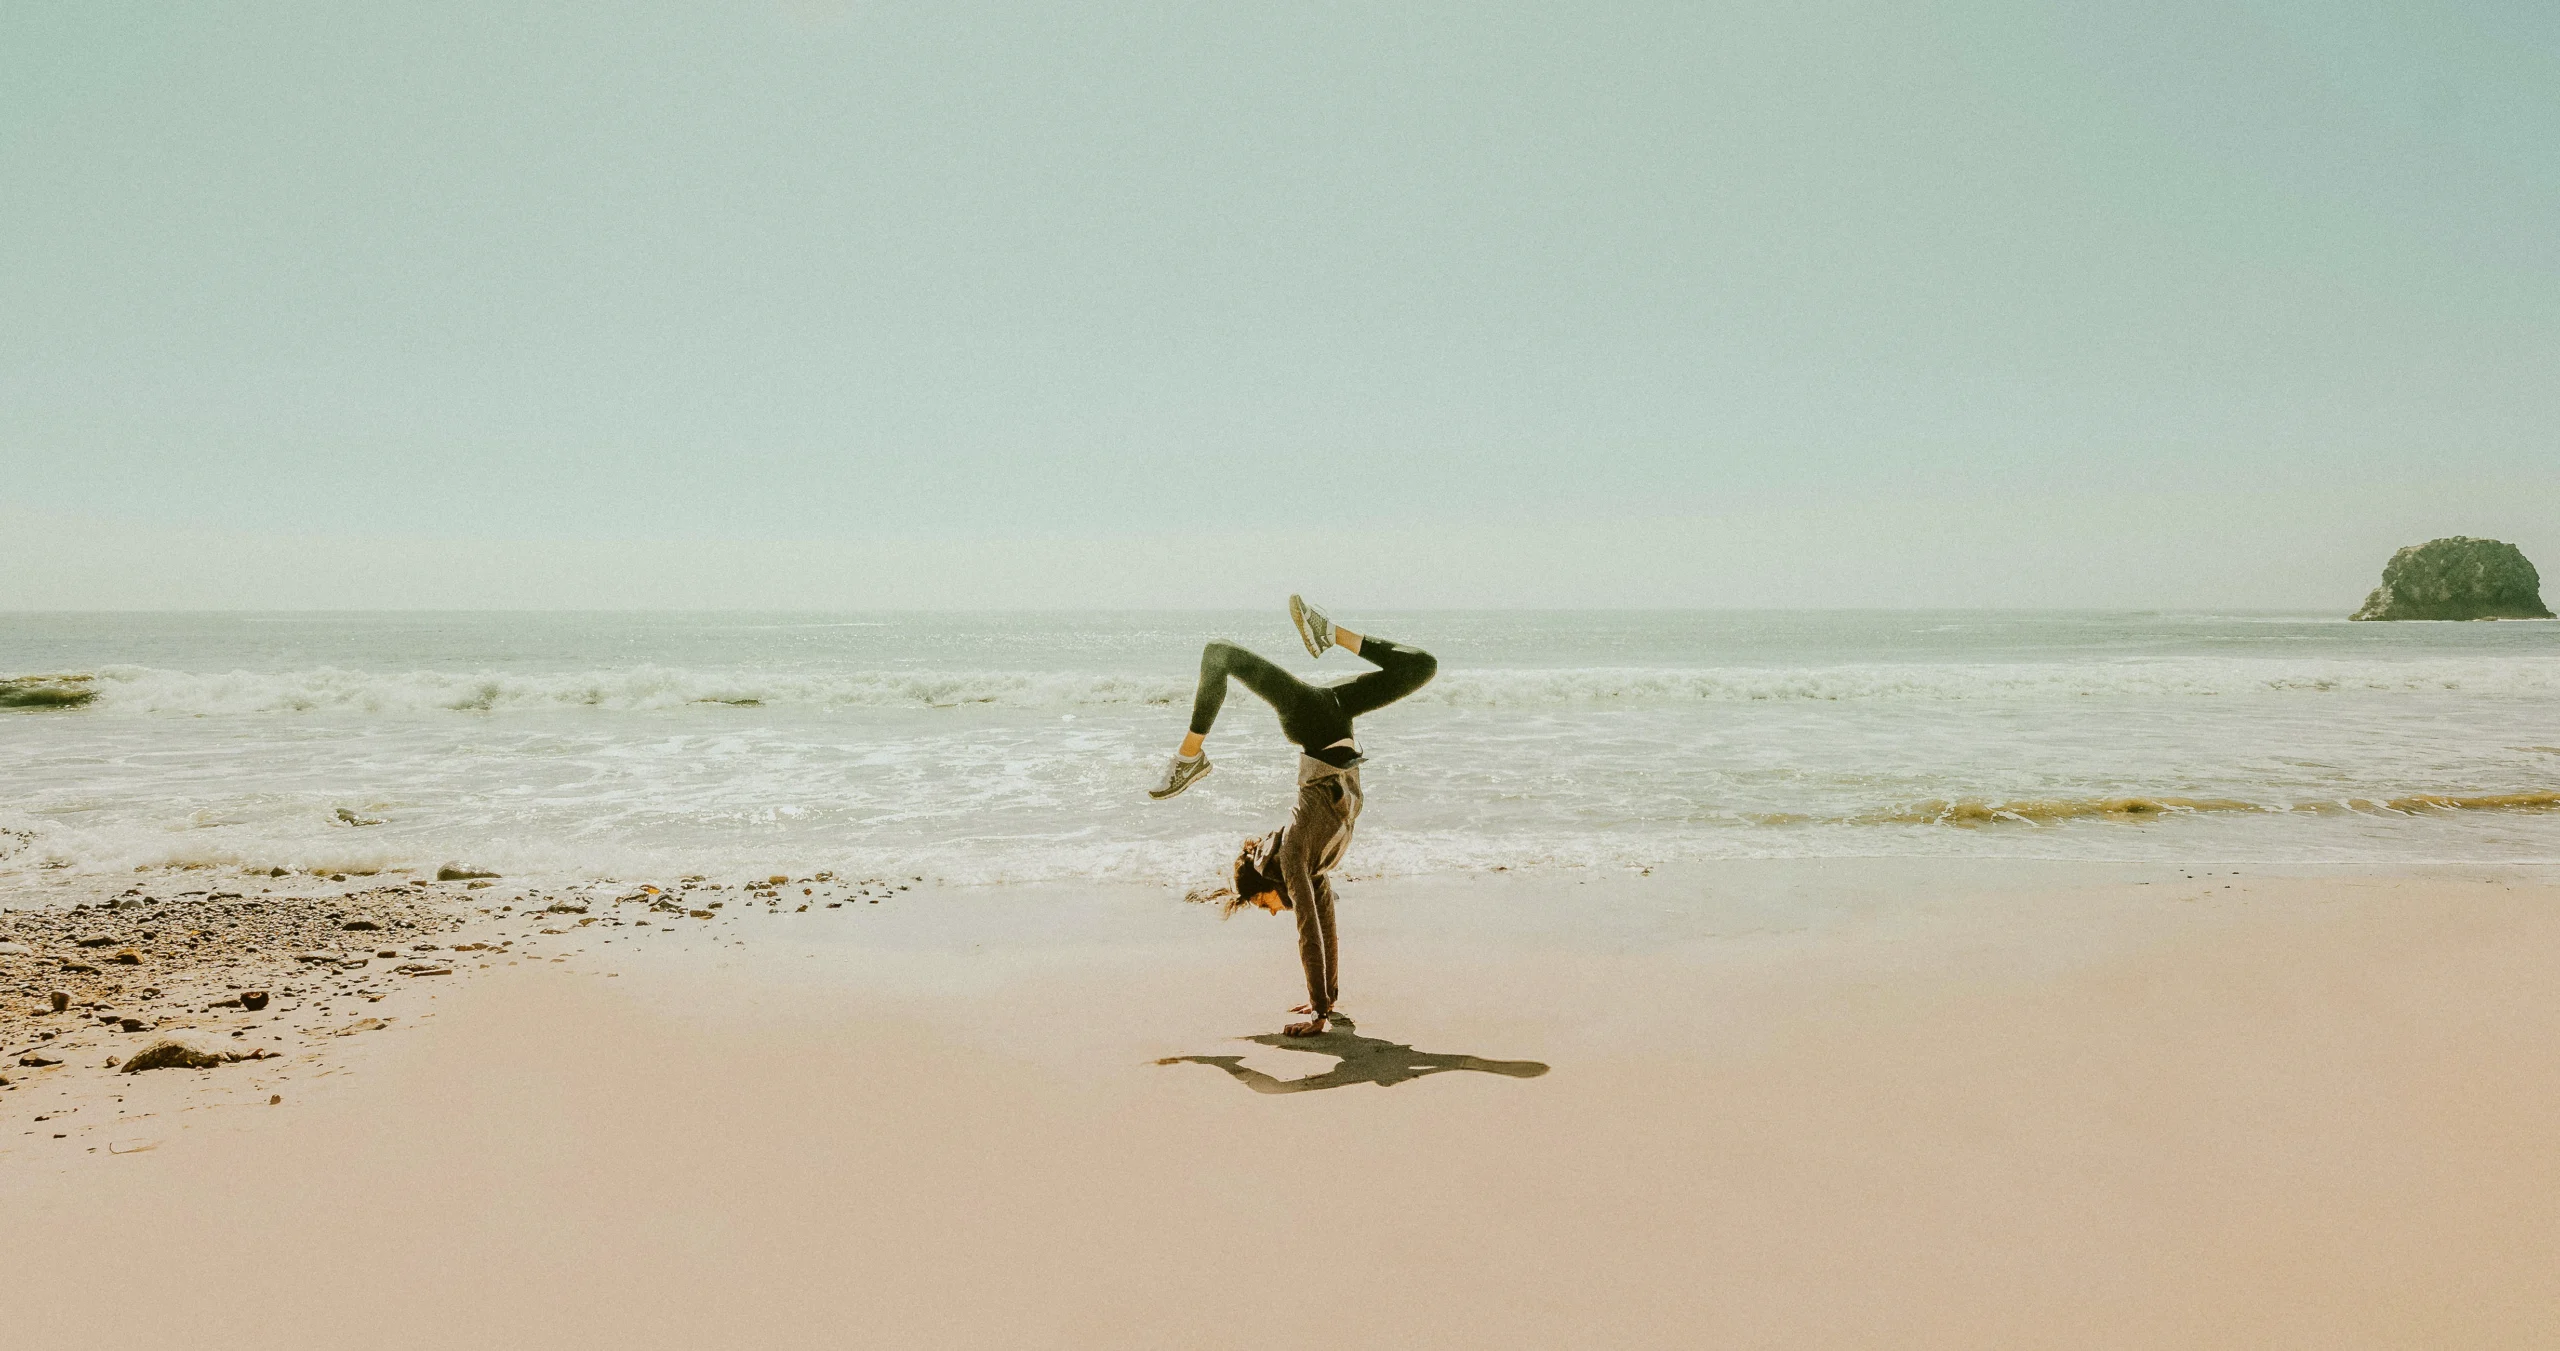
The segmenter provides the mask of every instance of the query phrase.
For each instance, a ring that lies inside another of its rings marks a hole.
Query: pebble
[[[0,956],[26,956],[33,955],[34,949],[24,944],[12,941],[0,941]]]
[[[269,992],[262,990],[245,991],[239,998],[240,1006],[249,1011],[259,1011],[267,1007],[270,997]]]

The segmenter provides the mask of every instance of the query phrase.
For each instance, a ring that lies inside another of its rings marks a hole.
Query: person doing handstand
[[[1380,668],[1333,686],[1312,686],[1262,657],[1224,639],[1206,644],[1188,733],[1149,796],[1160,801],[1178,795],[1211,771],[1203,742],[1224,702],[1230,676],[1272,705],[1288,740],[1301,749],[1295,807],[1288,826],[1245,843],[1234,864],[1230,911],[1246,904],[1295,912],[1309,999],[1299,1010],[1311,1018],[1283,1029],[1291,1037],[1322,1035],[1338,998],[1338,952],[1330,871],[1341,861],[1364,802],[1358,765],[1364,761],[1353,734],[1353,719],[1403,698],[1433,679],[1438,663],[1430,654],[1339,626],[1293,594],[1290,613],[1306,650],[1315,657],[1336,646]]]

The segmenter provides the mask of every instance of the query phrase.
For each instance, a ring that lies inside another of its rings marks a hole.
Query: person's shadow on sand
[[[1311,1037],[1291,1037],[1278,1032],[1243,1039],[1263,1046],[1330,1055],[1339,1061],[1331,1070],[1286,1081],[1241,1065],[1241,1056],[1178,1056],[1157,1060],[1158,1065],[1191,1063],[1216,1066],[1255,1092],[1270,1094],[1323,1090],[1364,1083],[1387,1087],[1435,1074],[1456,1070],[1491,1073],[1517,1078],[1534,1078],[1548,1073],[1550,1066],[1540,1062],[1488,1060],[1473,1056],[1418,1052],[1410,1046],[1358,1035],[1352,1021],[1336,1014],[1328,1031]]]

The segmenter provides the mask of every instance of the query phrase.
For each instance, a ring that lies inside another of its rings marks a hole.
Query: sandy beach
[[[1382,5],[644,3],[633,5],[5,5],[0,17],[0,1351],[1769,1348],[1781,1351],[2560,1349],[2560,307],[2560,5]]]
[[[447,897],[507,957],[399,986],[382,1032],[316,1041],[296,1059],[124,1076],[82,1061],[8,1073],[0,1172],[13,1341],[216,1346],[1140,1345],[2407,1346],[2549,1344],[2560,1296],[2560,1074],[2548,1052],[2560,1034],[2560,888],[2532,869],[2257,871],[1858,860],[1726,864],[1671,873],[1374,881],[1345,889],[1348,1031],[1308,1049],[1270,1041],[1296,978],[1283,925],[1247,915],[1224,924],[1151,888],[918,888],[838,907],[729,902],[703,919],[607,900],[583,931],[547,911],[475,914],[499,893]]]

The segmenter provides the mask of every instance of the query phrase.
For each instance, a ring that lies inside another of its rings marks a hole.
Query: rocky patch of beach
[[[688,877],[661,884],[599,880],[538,887],[444,869],[445,877],[306,875],[259,869],[165,869],[121,879],[60,877],[0,894],[0,1156],[58,1149],[127,1151],[156,1144],[155,1116],[213,1106],[283,1105],[291,1083],[335,1073],[359,1038],[432,1019],[435,990],[503,968],[534,963],[613,978],[614,952],[690,932],[743,943],[746,919],[884,901],[916,880],[773,875],[745,883]]]

